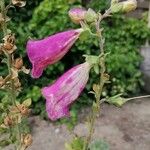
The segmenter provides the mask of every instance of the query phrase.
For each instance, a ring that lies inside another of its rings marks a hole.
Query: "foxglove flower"
[[[69,116],[69,108],[70,104],[74,102],[78,97],[86,85],[87,82],[89,77],[89,73],[91,66],[89,63],[85,62],[85,63],[78,65],[74,67],[65,73],[53,84],[47,87],[45,87],[42,89],[42,93],[46,100],[46,110],[50,119],[54,121],[60,118]]]
[[[42,75],[43,71],[48,65],[53,64],[58,61],[68,52],[71,47],[75,42],[78,38],[80,34],[82,31],[82,29],[79,29],[75,30],[71,30],[55,34],[56,35],[53,35],[41,40],[29,40],[27,43],[27,52],[30,62],[31,60],[32,66],[32,73],[31,73],[33,78],[38,78]]]

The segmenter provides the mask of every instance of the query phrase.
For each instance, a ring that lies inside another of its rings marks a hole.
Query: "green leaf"
[[[110,104],[112,104],[118,107],[120,107],[128,101],[124,98],[120,96],[122,94],[117,94],[119,95],[116,95],[112,97],[111,97],[107,100],[105,101],[108,102]]]
[[[103,140],[95,140],[97,141],[93,141],[89,146],[89,150],[109,150],[109,146],[108,143],[107,143]]]
[[[70,142],[72,143],[66,143],[65,145],[65,149],[68,150],[83,150],[84,144],[84,139],[80,137],[76,137]]]
[[[98,74],[100,73],[100,70],[99,65],[95,65],[94,68],[95,73]]]
[[[25,102],[24,100],[22,104],[26,106],[27,107],[29,107],[32,103],[32,101],[30,97],[29,99],[26,99]]]
[[[87,62],[92,65],[98,65],[99,63],[99,59],[100,61],[99,56],[91,55],[83,55],[85,58],[86,62]]]
[[[79,39],[80,41],[84,41],[88,40],[91,35],[89,30],[87,29],[88,30],[84,30],[80,35]]]
[[[85,20],[88,22],[94,22],[98,17],[98,16],[95,11],[90,8],[89,8],[85,15]]]

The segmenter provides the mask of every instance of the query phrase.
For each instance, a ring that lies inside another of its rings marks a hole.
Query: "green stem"
[[[7,32],[7,30],[6,15],[5,2],[4,0],[0,0],[0,3],[1,13],[4,20],[1,24],[2,30],[3,30],[3,34],[5,37],[8,33]],[[15,89],[14,80],[12,79],[10,79],[10,85],[9,96],[13,106],[16,106],[16,93]],[[18,150],[22,149],[21,148],[21,137],[20,128],[18,124],[16,126],[16,131],[18,145],[17,143],[16,148]],[[9,75],[12,76],[12,70],[11,72],[12,64],[12,54],[5,53],[7,58],[7,64]]]
[[[99,86],[99,90],[95,93],[96,95],[96,105],[97,109],[95,112],[94,107],[93,105],[92,109],[92,113],[90,119],[89,135],[88,135],[86,140],[84,146],[83,150],[87,150],[93,134],[94,130],[94,126],[97,114],[98,116],[100,111],[100,106],[101,102],[100,100],[102,93],[103,88],[105,83],[104,77],[106,69],[105,60],[104,45],[104,41],[101,34],[100,23],[102,19],[106,18],[110,14],[110,10],[106,11],[103,15],[104,16],[99,15],[99,17],[96,23],[96,27],[97,35],[99,40],[100,54],[103,57],[100,57],[100,71],[101,69],[100,75],[100,79],[98,84]]]

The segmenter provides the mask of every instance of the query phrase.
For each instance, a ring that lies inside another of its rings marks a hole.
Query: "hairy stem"
[[[98,116],[100,111],[100,106],[101,102],[100,100],[102,93],[102,92],[105,82],[104,78],[106,69],[105,61],[104,44],[104,39],[102,37],[102,30],[100,28],[100,23],[102,20],[110,15],[110,10],[108,10],[101,16],[100,14],[99,17],[95,24],[97,35],[99,42],[100,54],[102,57],[100,59],[100,77],[98,85],[99,86],[98,91],[94,94],[96,94],[96,108],[97,106],[96,112],[94,106],[92,108],[92,112],[91,114],[89,124],[90,122],[89,131],[89,135],[88,135],[86,140],[85,143],[83,150],[87,150],[93,134],[94,132],[94,126],[97,114]]]
[[[0,0],[0,3],[1,13],[4,20],[5,21],[1,22],[1,27],[3,31],[3,35],[6,36],[8,34],[7,31],[6,15],[5,1],[4,0]],[[11,101],[13,106],[16,106],[16,93],[15,88],[14,81],[11,77],[10,80],[10,86],[9,93],[9,97]],[[5,53],[7,60],[7,66],[10,78],[11,76],[12,78],[12,73],[11,69],[12,67],[12,54]],[[21,146],[21,135],[18,123],[16,126],[15,132],[16,131],[17,143],[16,149],[19,150],[20,150]]]

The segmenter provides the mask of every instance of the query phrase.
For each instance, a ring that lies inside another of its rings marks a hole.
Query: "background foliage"
[[[104,31],[104,35],[106,39],[106,43],[105,47],[106,51],[111,53],[107,58],[108,72],[111,77],[111,83],[107,85],[107,90],[105,89],[102,96],[110,95],[114,95],[118,93],[124,93],[125,97],[134,94],[138,94],[143,83],[139,69],[140,62],[142,59],[139,53],[140,46],[144,44],[146,38],[150,37],[150,33],[147,28],[145,19],[140,20],[132,18],[128,18],[120,14],[112,17],[103,22]],[[67,30],[70,28],[78,28],[79,26],[73,24],[70,20],[67,13],[70,8],[77,6],[81,6],[80,0],[36,0],[32,1],[28,1],[26,7],[20,9],[12,8],[8,15],[12,17],[12,22],[10,25],[10,29],[16,33],[17,42],[18,50],[18,55],[23,55],[24,62],[27,67],[31,68],[31,65],[28,60],[25,49],[26,42],[29,37],[37,39],[53,34],[57,32]],[[98,53],[98,44],[96,40],[89,38],[84,42],[80,39],[71,50],[62,60],[55,64],[51,66],[49,66],[47,70],[45,70],[43,75],[39,80],[35,80],[30,77],[26,75],[19,75],[21,76],[23,88],[25,89],[19,97],[22,101],[26,98],[31,97],[33,101],[32,105],[34,114],[40,114],[45,117],[45,110],[44,101],[40,93],[40,88],[54,81],[58,77],[66,70],[70,68],[76,64],[82,63],[85,59],[81,56],[86,53],[89,54],[94,54]],[[87,104],[91,102],[92,96],[87,92],[91,87],[91,83],[97,81],[97,76],[92,74],[91,75],[91,79],[84,93],[78,102],[73,106],[72,111],[72,116],[75,116],[76,111],[82,106]],[[101,0],[93,0],[86,6],[92,8],[95,10],[101,10],[103,13],[105,9],[109,7],[109,1]],[[5,70],[0,67],[0,71],[1,75],[5,75]],[[2,98],[2,91],[0,95]]]

